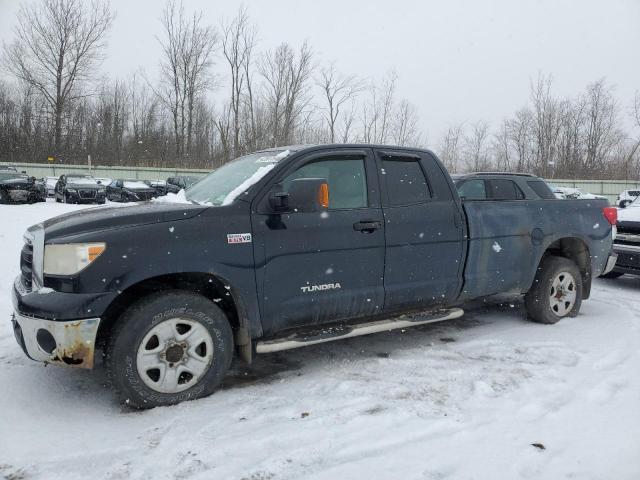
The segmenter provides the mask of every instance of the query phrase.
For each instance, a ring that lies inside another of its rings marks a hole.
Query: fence
[[[58,177],[63,174],[79,174],[83,175],[90,174],[96,177],[115,179],[129,179],[152,180],[165,179],[171,176],[185,175],[190,176],[199,176],[207,174],[211,170],[200,169],[161,168],[143,167],[107,166],[92,166],[91,169],[86,165],[45,164],[37,163],[8,163],[0,162],[0,165],[9,165],[13,166],[20,171],[25,171],[29,174],[38,178],[43,177]]]
[[[0,163],[15,166],[18,170],[25,171],[29,174],[39,178],[47,176],[57,177],[63,174],[90,174],[96,177],[149,180],[167,179],[167,177],[180,175],[199,176],[209,173],[210,170],[199,169],[160,168],[142,167],[98,166],[92,167],[90,171],[87,165],[40,164],[32,163]],[[624,190],[635,189],[640,190],[640,182],[617,180],[574,180],[555,179],[551,181],[554,185],[581,189],[581,191],[606,196],[613,205],[615,203],[617,195]]]
[[[554,179],[549,182],[557,186],[576,188],[584,192],[605,196],[608,198],[612,205],[616,203],[617,196],[624,190],[640,190],[640,182],[627,181],[621,180],[572,180]]]

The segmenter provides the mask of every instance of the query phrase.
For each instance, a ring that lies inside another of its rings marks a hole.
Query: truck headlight
[[[101,255],[106,248],[106,243],[79,243],[77,244],[55,244],[45,245],[44,262],[44,273],[54,275],[72,275],[80,272]]]
[[[72,188],[67,188],[67,192],[72,193],[76,193],[76,190]]]

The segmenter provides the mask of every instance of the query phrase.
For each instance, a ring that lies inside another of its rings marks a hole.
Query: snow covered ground
[[[18,257],[25,227],[59,213],[84,207],[49,203],[45,204],[0,207],[0,387],[0,475],[7,479],[168,478],[273,479],[311,478],[494,479],[640,479],[640,279],[627,277],[612,281],[596,280],[592,295],[577,318],[546,326],[526,322],[521,303],[505,299],[471,305],[463,319],[258,357],[254,366],[235,365],[223,389],[207,399],[139,413],[121,409],[106,387],[103,369],[88,371],[43,366],[26,358],[15,342],[10,325],[10,289],[18,268]]]

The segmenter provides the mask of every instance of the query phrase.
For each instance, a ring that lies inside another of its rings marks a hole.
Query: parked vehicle
[[[112,183],[113,179],[104,177],[95,177],[95,180],[100,184],[106,187],[108,185]]]
[[[149,181],[144,181],[155,190],[156,194],[156,196],[162,196],[167,194],[168,192],[168,188],[166,180],[153,180]]]
[[[529,174],[507,173],[493,173],[474,173],[455,176],[454,181],[459,195],[462,200],[530,200],[543,199],[547,200],[557,198],[543,179]]]
[[[181,190],[189,187],[193,184],[200,180],[200,177],[194,176],[176,176],[167,178],[167,193],[177,193]]]
[[[35,203],[45,200],[43,193],[35,178],[15,171],[6,169],[0,171],[0,203],[4,204],[27,203]]]
[[[636,197],[636,199],[623,210],[618,211],[617,232],[613,245],[614,251],[617,255],[617,260],[613,270],[604,276],[608,278],[616,278],[625,274],[640,275],[640,197]]]
[[[110,201],[117,202],[136,202],[149,200],[157,196],[156,190],[143,180],[133,180],[119,179],[117,180],[113,180],[112,183],[107,186],[107,197]]]
[[[106,190],[105,186],[98,184],[94,177],[87,175],[61,175],[56,184],[55,191],[55,198],[56,202],[69,203],[90,203],[105,204]]]
[[[3,173],[8,172],[6,171],[13,172],[17,172],[17,170],[15,167],[6,165],[0,165],[0,172]],[[26,172],[21,172],[24,173]]]
[[[44,177],[42,180],[45,186],[46,192],[46,196],[49,198],[55,198],[55,191],[56,185],[58,181],[58,177]]]
[[[134,407],[147,408],[210,395],[221,382],[235,352],[247,362],[254,353],[272,352],[366,334],[456,318],[464,314],[459,306],[472,299],[500,293],[524,293],[527,312],[533,321],[550,324],[578,314],[582,301],[590,296],[592,278],[609,272],[615,263],[612,240],[617,210],[604,201],[543,200],[532,185],[536,177],[482,177],[485,182],[501,182],[500,190],[521,188],[525,198],[462,200],[441,162],[428,150],[373,145],[329,145],[272,149],[246,155],[219,168],[187,190],[181,203],[151,202],[128,207],[88,210],[60,216],[27,229],[21,258],[22,272],[13,288],[13,323],[18,342],[31,359],[88,368],[93,367],[96,345],[104,345],[105,367],[121,400]],[[396,316],[427,309],[421,316]]]
[[[617,198],[617,204],[620,208],[624,208],[631,204],[634,200],[640,196],[640,190],[625,190],[619,194]]]
[[[559,198],[572,199],[582,199],[580,200],[589,199],[607,199],[607,197],[602,195],[598,195],[584,192],[576,188],[566,187],[560,187],[556,186],[553,190],[554,194],[560,194],[555,196]]]

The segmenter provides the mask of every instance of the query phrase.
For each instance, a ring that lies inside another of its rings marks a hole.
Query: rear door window
[[[542,199],[554,199],[556,198],[547,183],[541,180],[533,180],[531,181],[527,181],[527,185]]]
[[[493,179],[487,181],[489,189],[489,197],[493,200],[521,200],[525,198],[524,194],[514,181],[507,179]]]
[[[474,179],[472,180],[462,181],[458,183],[458,187],[457,187],[459,196],[465,200],[484,200],[487,198],[486,191],[485,181],[481,179]]]
[[[431,199],[431,195],[427,180],[418,159],[392,158],[385,158],[382,162],[382,174],[384,179],[390,206],[397,206],[409,205],[419,203],[423,203]]]

